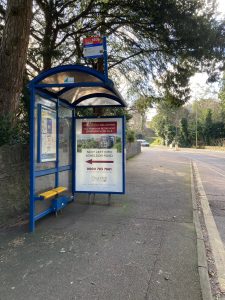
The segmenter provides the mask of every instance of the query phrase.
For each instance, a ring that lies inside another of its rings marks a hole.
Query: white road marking
[[[196,161],[204,165],[206,166],[204,167],[206,167],[212,171],[213,171],[218,174],[224,177],[225,177],[225,174],[220,172],[214,168],[210,167],[210,164],[200,160],[192,157],[186,156],[187,158],[191,160]]]

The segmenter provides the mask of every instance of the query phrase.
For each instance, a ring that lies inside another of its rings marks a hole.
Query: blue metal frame
[[[56,171],[55,178],[55,186],[57,187],[59,184],[59,101],[57,98],[56,111],[56,166],[55,164],[56,168],[57,172]]]
[[[76,127],[75,114],[75,110],[73,110],[72,123],[72,191],[74,198],[75,196],[75,188],[76,172],[76,160],[75,156],[76,152]]]
[[[99,194],[125,194],[126,192],[126,186],[125,184],[126,180],[125,161],[125,145],[126,141],[125,136],[125,116],[98,116],[100,117],[93,116],[89,116],[87,117],[75,117],[75,137],[76,135],[76,120],[79,119],[84,119],[82,120],[91,119],[97,119],[95,120],[104,119],[122,119],[122,169],[123,167],[122,174],[122,192],[103,191],[104,192],[96,191],[82,191],[76,190],[76,179],[74,183],[76,193],[81,193],[92,194],[90,193]],[[76,152],[75,154],[75,175],[76,173]],[[76,151],[76,138],[75,140],[75,153]]]
[[[125,195],[126,192],[126,158],[125,154],[126,140],[126,118],[124,115],[122,118],[123,134],[123,189]]]
[[[76,83],[64,83],[50,84],[46,84],[42,83],[36,84],[36,88],[44,88],[61,87],[67,87],[69,89],[79,87],[105,87],[105,83],[103,82],[78,82]],[[59,92],[57,92],[56,95],[59,94],[59,96],[61,91]]]
[[[109,81],[108,80],[108,60],[107,45],[107,40],[105,36],[103,38],[103,42],[104,56],[103,54],[104,60],[104,70],[105,82]]]
[[[30,231],[33,232],[35,228],[34,209],[35,211],[34,204],[34,200],[35,182],[34,171],[35,157],[34,159],[35,151],[35,133],[34,135],[35,129],[34,117],[35,109],[35,89],[32,84],[30,87],[31,98],[30,105],[30,153],[30,203],[29,228]]]
[[[72,170],[72,165],[67,165],[69,166],[59,166],[58,168],[54,168],[42,170],[35,171],[34,175],[35,177],[39,177],[48,175],[57,173],[58,172],[62,172]]]
[[[42,106],[43,105],[39,104],[37,106],[37,161],[40,162],[41,162],[41,153],[42,143],[41,132],[41,128],[42,116],[41,118],[42,110]]]

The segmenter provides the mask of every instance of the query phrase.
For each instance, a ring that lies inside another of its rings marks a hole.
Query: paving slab
[[[113,196],[111,206],[107,206],[107,196],[97,196],[93,205],[88,205],[87,196],[78,195],[77,201],[65,208],[62,214],[57,217],[51,216],[39,221],[34,235],[27,233],[24,227],[0,230],[0,300],[6,300],[71,299],[140,300],[144,299],[159,300],[202,300],[198,272],[196,237],[192,216],[192,205],[190,181],[190,167],[189,160],[183,157],[177,157],[175,153],[148,149],[141,154],[127,162],[127,194],[123,196]]]

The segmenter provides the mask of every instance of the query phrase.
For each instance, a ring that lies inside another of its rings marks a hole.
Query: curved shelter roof
[[[34,87],[36,90],[64,101],[75,107],[106,106],[125,107],[126,103],[114,84],[112,80],[105,78],[104,74],[91,68],[80,65],[66,65],[53,68],[43,72],[32,80],[29,84],[29,87]]]

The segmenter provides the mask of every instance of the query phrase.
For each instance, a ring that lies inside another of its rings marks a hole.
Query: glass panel
[[[70,194],[72,194],[72,171],[63,171],[65,172],[60,172],[59,175],[59,186],[67,187],[69,195]]]
[[[37,194],[37,195],[43,192],[45,192],[49,190],[54,188],[55,186],[55,174],[49,174],[51,175],[40,176],[42,177],[37,177],[35,181],[35,194]]]
[[[45,90],[49,90],[48,91],[56,93],[64,89],[64,87],[47,87],[49,88],[45,88]]]
[[[36,94],[35,103],[35,113],[34,111],[35,118],[35,163],[35,169],[38,170],[43,170],[53,168],[55,168],[55,162],[48,162],[38,163],[37,160],[37,154],[38,136],[38,129],[37,110],[38,104],[41,104],[47,107],[54,109],[56,109],[56,103],[44,98],[37,95]]]
[[[115,94],[107,89],[106,89],[102,87],[80,87],[82,88],[77,88],[71,89],[68,91],[62,94],[60,97],[70,102],[71,103],[75,102],[78,99],[84,96],[86,96],[92,94],[99,93],[113,95],[115,96]]]
[[[72,110],[61,106],[59,108],[59,164],[60,166],[64,166],[72,164]]]
[[[114,100],[108,98],[102,97],[93,97],[95,98],[90,98],[83,101],[76,105],[79,106],[102,106],[100,105],[105,106],[120,106],[122,105],[118,102]]]
[[[45,192],[55,187],[55,174],[50,174],[52,175],[48,175],[36,178],[35,183],[36,183],[35,187],[35,191],[36,195],[40,194],[41,192]],[[36,215],[50,208],[52,199],[47,199],[49,200],[45,200],[35,201],[35,215]]]

